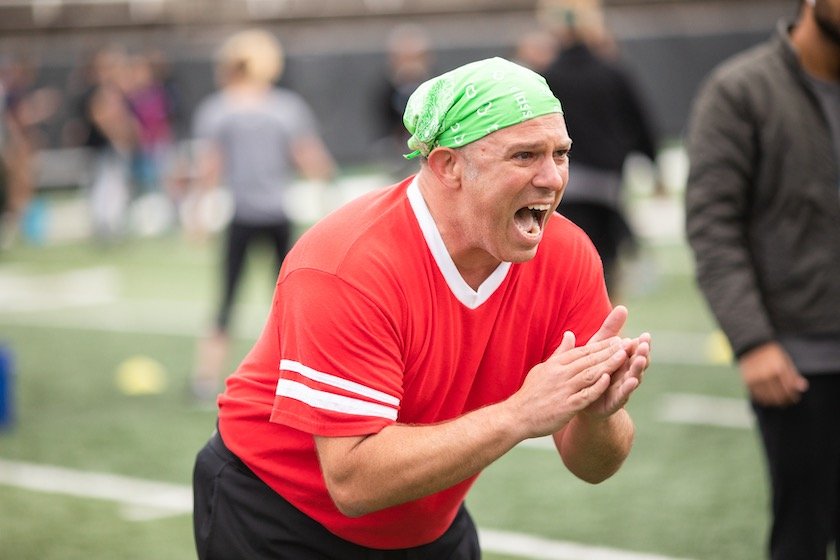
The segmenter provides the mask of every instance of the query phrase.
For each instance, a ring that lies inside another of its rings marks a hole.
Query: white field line
[[[668,423],[743,429],[752,429],[754,425],[754,418],[746,399],[740,398],[715,397],[705,395],[684,393],[668,393],[663,396],[659,406],[657,417],[660,421]],[[517,447],[554,451],[556,450],[552,438],[548,436],[524,440]]]
[[[664,395],[660,403],[657,416],[660,421],[669,423],[742,429],[752,429],[754,425],[754,418],[750,410],[748,402],[744,399],[706,396],[698,394],[678,393],[669,393]],[[551,436],[523,440],[516,447],[557,452]]]
[[[505,531],[479,529],[480,542],[483,550],[533,560],[677,560],[676,558],[646,553],[637,553],[610,548],[577,544],[569,542],[551,540],[536,536]]]
[[[0,460],[0,484],[41,492],[60,494],[84,498],[92,498],[116,502],[133,510],[150,512],[146,518],[163,517],[190,513],[192,509],[192,493],[189,487],[182,485],[151,481],[110,474],[72,470],[66,468],[29,463]]]
[[[659,418],[665,422],[733,428],[748,429],[753,427],[754,421],[747,399],[714,397],[695,394],[671,393],[664,396],[659,413]]]
[[[34,275],[6,267],[0,274],[0,312],[27,312],[57,310],[109,303],[116,301],[118,292],[119,280],[116,268],[105,266],[72,270],[56,274]]]
[[[192,492],[189,486],[158,482],[110,474],[80,471],[59,467],[12,461],[0,460],[0,484],[41,492],[112,501],[121,505],[122,516],[134,521],[161,518],[170,516],[191,514],[192,509]],[[552,540],[532,535],[488,529],[479,529],[483,550],[534,560],[578,560],[582,558],[589,560],[679,560],[663,556],[630,552]]]

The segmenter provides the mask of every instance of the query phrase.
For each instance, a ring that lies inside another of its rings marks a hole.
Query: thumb
[[[575,348],[576,339],[574,333],[571,331],[564,331],[563,337],[559,346],[555,350],[551,356],[557,356],[574,348]]]
[[[602,324],[599,330],[591,337],[590,342],[600,341],[614,336],[618,336],[623,328],[628,316],[627,308],[620,304],[612,309]]]

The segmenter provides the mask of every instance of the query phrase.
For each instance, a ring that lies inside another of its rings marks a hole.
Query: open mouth
[[[518,210],[514,216],[514,220],[517,228],[525,234],[531,236],[536,236],[541,232],[547,216],[551,209],[551,204],[537,204],[524,207]]]

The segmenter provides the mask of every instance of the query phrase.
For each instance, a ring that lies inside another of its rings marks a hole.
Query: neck
[[[482,249],[471,245],[469,234],[461,226],[462,221],[453,209],[460,208],[459,204],[455,199],[458,191],[450,191],[444,184],[434,184],[435,178],[421,172],[418,178],[418,186],[448,252],[459,273],[464,280],[472,289],[477,291],[480,286],[496,269],[501,263]]]
[[[803,9],[800,20],[791,33],[791,40],[799,56],[800,61],[804,69],[814,77],[827,81],[840,81],[840,44],[827,35],[819,26],[816,20],[813,7],[806,5]]]

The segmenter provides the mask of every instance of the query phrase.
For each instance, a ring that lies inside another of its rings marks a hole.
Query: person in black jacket
[[[772,527],[769,548],[773,560],[802,559],[825,560],[831,541],[840,556],[840,327],[840,93],[840,0],[803,1],[795,25],[780,21],[775,36],[721,64],[710,75],[694,100],[686,144],[690,162],[686,196],[686,232],[695,256],[697,283],[730,343],[755,412],[763,442],[772,490]]]
[[[607,285],[611,295],[615,295],[618,282],[618,261],[622,245],[634,243],[634,236],[624,214],[622,203],[623,166],[629,153],[641,153],[652,161],[656,160],[658,139],[640,94],[627,70],[620,66],[612,45],[589,13],[566,9],[561,22],[552,26],[559,37],[560,47],[558,55],[545,71],[545,77],[552,91],[563,103],[568,128],[574,139],[570,171],[570,181],[558,211],[581,227],[591,238],[602,259]]]

